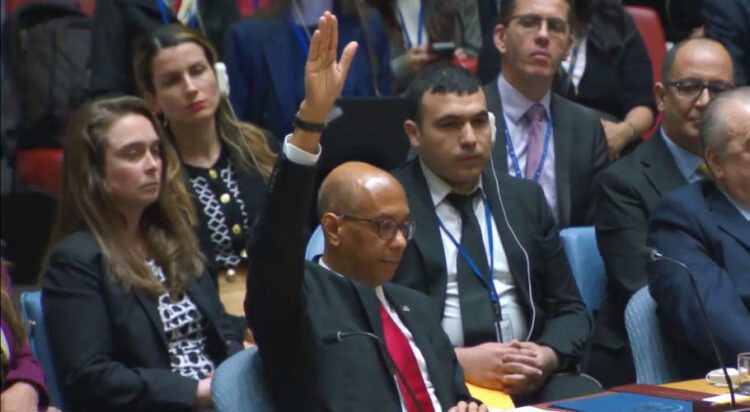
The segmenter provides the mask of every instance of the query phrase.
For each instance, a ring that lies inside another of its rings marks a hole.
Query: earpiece
[[[497,133],[496,118],[493,112],[489,111],[488,114],[490,124],[491,142],[491,147],[494,147],[495,141],[496,141]]]
[[[224,98],[228,98],[230,91],[229,80],[226,67],[223,62],[216,62],[214,65],[214,69],[216,74],[218,85],[220,95]]]

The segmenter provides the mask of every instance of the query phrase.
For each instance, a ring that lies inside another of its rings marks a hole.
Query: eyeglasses
[[[562,37],[568,34],[569,26],[568,24],[564,19],[556,17],[551,17],[545,18],[537,14],[525,14],[521,15],[512,16],[508,21],[508,26],[513,20],[517,20],[519,25],[524,32],[536,32],[541,31],[542,23],[546,21],[547,29],[550,35],[558,37]]]
[[[389,241],[395,238],[399,229],[407,241],[412,239],[416,230],[416,223],[412,220],[406,220],[400,224],[394,220],[389,218],[375,218],[373,219],[358,217],[346,214],[339,214],[338,216],[343,219],[347,219],[372,223],[377,227],[378,235],[382,240]]]
[[[708,90],[711,99],[715,98],[720,94],[734,87],[730,84],[719,81],[715,81],[704,83],[697,79],[684,79],[681,80],[664,83],[668,86],[675,87],[680,96],[687,99],[696,99],[701,95],[704,89]]]

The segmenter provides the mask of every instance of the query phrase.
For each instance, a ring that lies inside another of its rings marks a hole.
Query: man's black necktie
[[[471,346],[496,340],[494,325],[496,318],[490,299],[489,291],[483,282],[479,280],[463,256],[459,253],[457,257],[457,279],[464,337],[464,346]],[[461,195],[457,193],[451,193],[445,199],[460,213],[462,225],[461,234],[461,248],[473,259],[483,278],[487,281],[490,277],[487,257],[484,246],[480,227],[474,212],[473,203],[475,193],[470,195]]]

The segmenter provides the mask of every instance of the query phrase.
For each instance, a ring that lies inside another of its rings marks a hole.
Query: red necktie
[[[396,367],[401,373],[406,382],[402,382],[400,378],[397,379],[404,403],[408,412],[434,412],[433,406],[415,356],[407,339],[387,312],[382,304],[380,304],[380,313],[385,337],[386,347]],[[420,405],[420,406],[415,405],[413,400],[406,385],[411,389]]]

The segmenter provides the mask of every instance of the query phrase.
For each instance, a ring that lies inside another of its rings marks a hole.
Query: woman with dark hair
[[[187,411],[210,406],[211,374],[222,361],[242,348],[239,337],[234,333],[209,276],[194,231],[195,213],[182,176],[178,154],[144,101],[131,96],[95,101],[82,107],[71,119],[65,138],[61,196],[43,283],[43,307],[52,353],[63,382],[63,393],[74,410],[118,411]]]
[[[175,147],[189,179],[189,187],[198,215],[198,237],[213,277],[222,292],[239,287],[244,296],[244,278],[230,286],[226,283],[244,275],[247,259],[246,247],[250,228],[265,199],[265,185],[276,159],[266,134],[259,128],[235,119],[229,101],[222,92],[220,73],[216,73],[217,54],[207,39],[198,32],[180,25],[162,26],[142,40],[135,50],[134,71],[138,87],[142,95],[161,119],[167,133]],[[236,315],[242,314],[241,301],[234,307],[228,307],[228,311]],[[238,320],[238,327],[245,327],[245,320]]]
[[[478,6],[476,0],[365,0],[369,5],[380,13],[388,33],[390,50],[391,66],[394,76],[394,92],[399,93],[404,91],[413,77],[422,69],[439,61],[452,60],[455,56],[460,59],[477,56],[481,43],[481,36],[479,24]],[[456,49],[448,55],[436,53],[430,45],[439,42],[452,42]]]
[[[21,319],[15,310],[11,301],[11,285],[6,262],[0,259],[0,269],[2,273],[2,290],[0,290],[0,308],[2,312],[2,325],[0,339],[2,350],[0,354],[0,390],[0,411],[33,412],[41,411],[52,412],[60,412],[57,408],[47,406],[49,401],[45,388],[45,381],[42,369],[32,353],[26,340],[25,328]]]
[[[577,36],[569,57],[562,65],[565,73],[562,91],[565,96],[584,105],[599,110],[603,115],[602,122],[608,143],[610,158],[617,158],[626,145],[636,140],[652,126],[656,107],[652,92],[653,80],[651,63],[642,38],[637,30],[634,22],[624,9],[619,0],[577,0],[574,7]]]

